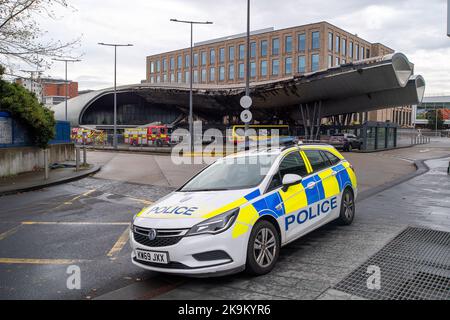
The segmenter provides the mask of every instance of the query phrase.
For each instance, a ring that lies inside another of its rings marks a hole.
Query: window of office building
[[[251,62],[250,65],[250,76],[251,78],[255,78],[256,76],[256,62]]]
[[[370,49],[366,49],[366,58],[370,58]]]
[[[286,36],[285,39],[285,52],[287,53],[291,53],[292,51],[292,36]]]
[[[346,39],[342,39],[342,55],[346,56],[347,54],[347,43]]]
[[[365,59],[365,51],[364,47],[361,47],[360,50],[360,55],[361,59]]]
[[[336,57],[335,60],[335,65],[338,66],[340,65],[340,61],[339,57]]]
[[[150,83],[154,83],[154,79],[155,80],[153,75],[152,77],[151,75],[150,79]]]
[[[207,70],[204,68],[202,68],[201,71],[201,82],[203,83],[207,81]]]
[[[277,59],[273,59],[272,62],[272,75],[278,75],[279,73],[279,60]]]
[[[176,74],[172,73],[170,75],[170,82],[173,83],[175,82],[175,75]]]
[[[267,56],[268,44],[267,40],[261,40],[261,48],[260,46],[261,53],[261,57],[265,57]]]
[[[239,79],[244,79],[245,75],[245,70],[243,62],[242,64],[241,62],[238,66],[238,73]]]
[[[190,81],[190,71],[185,71],[185,83],[189,83]]]
[[[332,61],[333,57],[332,55],[328,55],[328,68],[331,68],[333,65],[333,59]]]
[[[333,49],[333,33],[329,32],[328,35],[328,50],[332,51]]]
[[[215,51],[214,49],[210,49],[210,64],[215,64]]]
[[[210,69],[210,74],[209,74],[210,76],[209,81],[214,82],[215,82],[215,69],[216,68],[212,67]]]
[[[313,54],[311,57],[311,66],[312,72],[318,71],[319,69],[319,64],[320,60],[319,59],[319,55],[317,54]]]
[[[302,33],[304,34],[299,34],[298,37],[298,51],[305,51],[306,49],[306,34]]]
[[[177,57],[177,70],[180,70],[182,67],[182,57],[183,56],[179,55]]]
[[[219,81],[224,81],[225,79],[225,67],[221,66],[219,68]]]
[[[163,63],[162,61],[163,67],[163,72],[166,72],[167,70],[167,59],[165,58],[163,58]]]
[[[198,70],[194,70],[193,73],[193,81],[194,83],[198,83],[199,82],[198,75]]]
[[[278,55],[279,53],[280,45],[279,38],[275,38],[273,39],[272,40],[272,55]]]
[[[262,60],[260,63],[260,75],[263,77],[267,76],[267,60]]]
[[[175,63],[174,57],[170,57],[170,70],[173,71],[175,67],[174,65]]]
[[[234,80],[234,64],[230,64],[229,66],[228,75],[228,79],[230,80]]]
[[[189,68],[190,64],[190,55],[185,55],[185,68]]]
[[[336,40],[334,41],[336,41],[335,52],[338,53],[340,52],[340,38],[341,40],[340,36],[336,36]]]
[[[207,61],[207,53],[203,51],[202,53],[201,51],[201,65],[204,66],[206,65]]]
[[[225,59],[225,48],[220,48],[219,51],[219,63],[224,63]]]
[[[197,67],[198,65],[198,60],[199,56],[198,58],[198,53],[194,53],[193,56],[193,67]]]
[[[354,46],[352,41],[350,41],[349,46],[349,55],[352,59],[354,56]]]
[[[178,83],[182,83],[182,72],[178,71],[180,72],[177,72],[177,81]]]
[[[227,59],[231,62],[234,61],[235,53],[235,51],[234,46],[230,46],[232,47],[229,47],[229,59]]]
[[[346,64],[346,59],[342,59],[341,62],[342,65]]]
[[[154,72],[155,66],[155,65],[153,61],[151,62],[150,63],[150,73],[154,73],[155,71]]]
[[[160,60],[157,60],[156,63],[155,67],[157,68],[155,68],[157,73],[161,72],[160,71]]]
[[[291,74],[292,72],[292,59],[291,57],[287,57],[286,59],[285,57],[285,74]]]
[[[305,56],[299,56],[298,59],[298,65],[297,69],[299,73],[305,73],[306,71],[306,61]]]
[[[360,55],[359,46],[357,43],[356,48],[356,59],[359,60],[360,59]]]
[[[250,54],[251,58],[255,58],[256,56],[256,42],[251,42],[250,45]]]
[[[312,44],[312,48],[313,50],[321,48],[320,47],[320,32],[316,31],[314,32],[312,32],[312,40],[311,38]]]
[[[160,83],[161,82],[161,78],[160,75],[157,75],[156,80],[157,83]]]
[[[163,74],[163,81],[164,83],[168,82],[168,78],[167,74]]]
[[[243,60],[245,56],[245,46],[244,44],[240,44],[239,47],[239,60]]]

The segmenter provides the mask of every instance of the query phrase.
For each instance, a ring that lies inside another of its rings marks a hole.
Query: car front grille
[[[189,229],[155,229],[156,233],[156,238],[152,240],[149,239],[149,234],[150,228],[146,228],[135,226],[133,226],[133,234],[134,240],[140,244],[149,247],[162,247],[171,246],[177,244],[183,237]]]

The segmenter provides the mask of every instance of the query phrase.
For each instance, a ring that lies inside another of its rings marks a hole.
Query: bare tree
[[[0,63],[11,69],[14,62],[25,62],[31,65],[36,65],[40,67],[49,67],[49,62],[48,58],[56,57],[65,58],[74,58],[70,51],[76,47],[80,41],[80,37],[68,42],[63,42],[59,40],[50,40],[44,41],[42,36],[46,33],[41,30],[36,18],[39,16],[53,19],[57,19],[53,10],[55,6],[68,8],[68,4],[66,0],[0,0]]]

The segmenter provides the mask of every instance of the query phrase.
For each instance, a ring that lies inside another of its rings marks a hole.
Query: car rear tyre
[[[267,221],[263,220],[258,222],[253,228],[250,237],[247,252],[246,272],[253,275],[263,275],[269,273],[274,267],[278,259],[280,250],[280,237],[278,232],[274,225]]]
[[[355,214],[355,204],[354,195],[353,193],[350,189],[346,188],[342,196],[340,215],[338,219],[339,224],[344,225],[348,225],[352,224]]]

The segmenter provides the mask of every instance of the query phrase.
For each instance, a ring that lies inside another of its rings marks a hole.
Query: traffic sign
[[[241,118],[242,122],[247,123],[251,122],[252,120],[252,113],[248,110],[244,110],[241,114]]]
[[[247,96],[245,96],[240,99],[240,103],[241,107],[243,107],[245,109],[249,109],[252,105],[252,101],[251,97]]]

